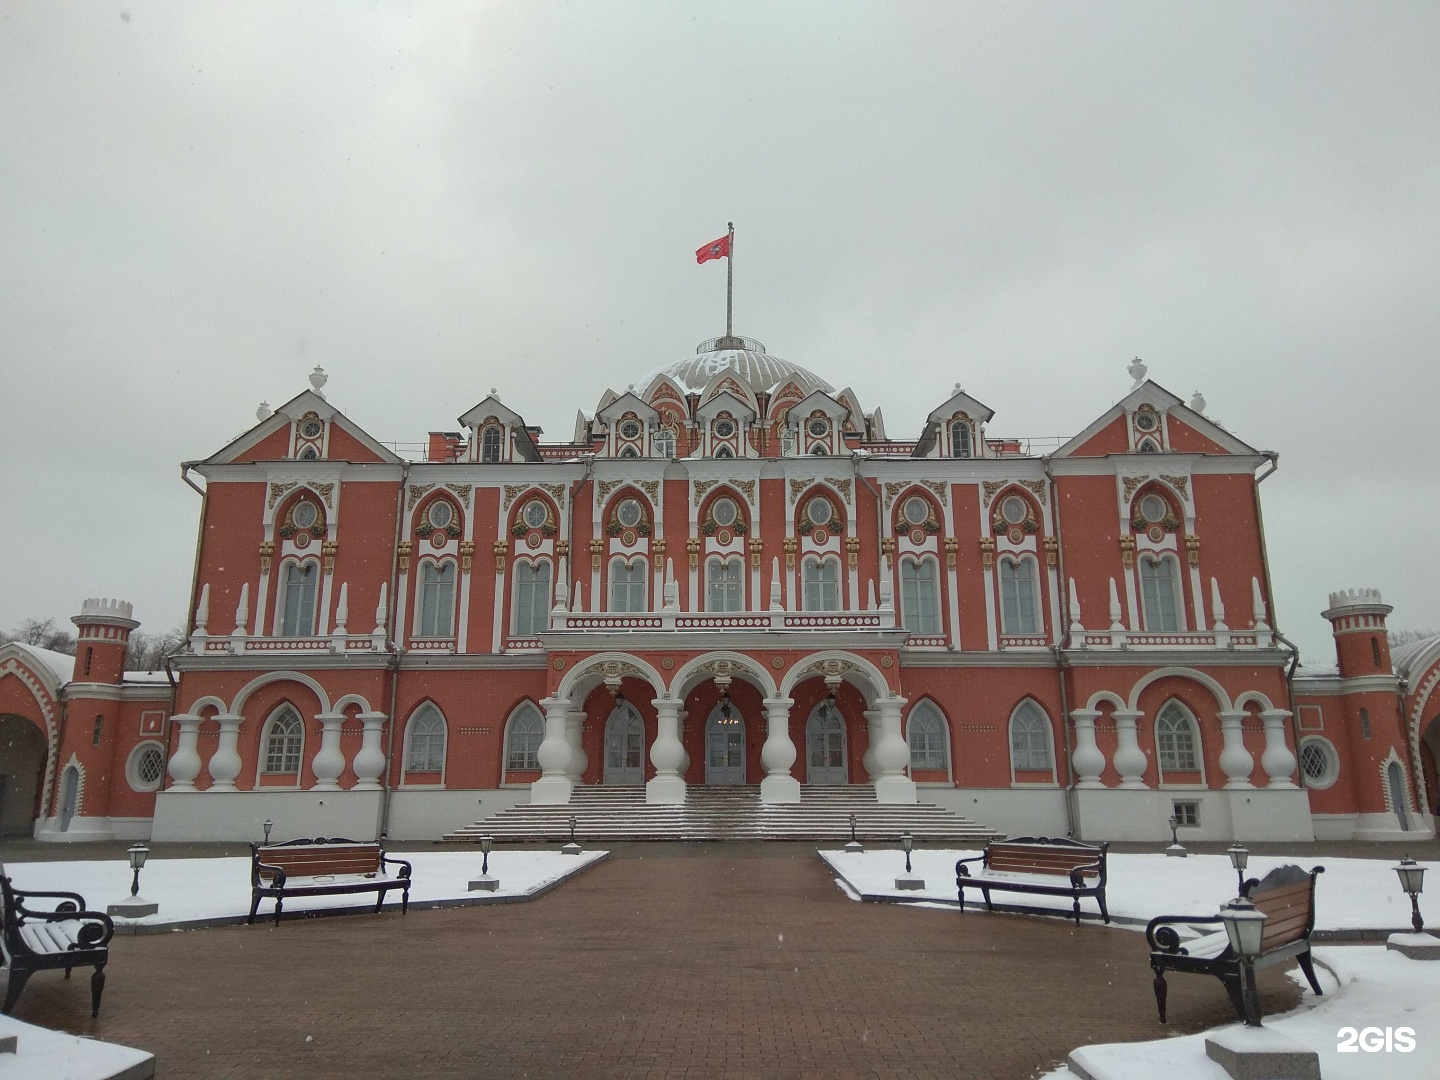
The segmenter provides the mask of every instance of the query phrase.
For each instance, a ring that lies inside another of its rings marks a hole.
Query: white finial
[[[558,571],[556,576],[553,612],[568,612],[568,582],[567,561],[565,557],[561,557],[558,561]]]
[[[673,611],[678,609],[678,585],[675,579],[673,569],[673,559],[667,558],[665,572],[665,582],[663,587],[664,609]]]
[[[256,410],[255,414],[258,421],[264,421],[273,415],[273,410],[266,401],[262,401]]]
[[[1133,362],[1128,366],[1127,371],[1135,381],[1132,390],[1139,387],[1146,379],[1148,368],[1145,362],[1136,356]]]
[[[1193,395],[1190,403],[1190,407],[1193,411],[1203,414],[1207,405],[1206,400],[1202,393],[1197,390]]]
[[[1110,631],[1124,631],[1125,627],[1122,622],[1123,614],[1116,581],[1113,577],[1109,579],[1109,614],[1111,623]]]
[[[1081,619],[1081,611],[1075,579],[1071,577],[1069,581],[1069,600],[1071,611],[1070,633],[1083,633],[1083,625]]]
[[[498,389],[492,386],[489,392],[490,396],[494,397],[498,396]]]
[[[348,581],[341,584],[336,612],[334,634],[338,636],[343,636],[348,633],[346,626],[348,619]]]
[[[1211,585],[1211,600],[1213,615],[1213,629],[1218,630],[1229,629],[1225,622],[1225,610],[1217,580],[1212,576]]]
[[[769,590],[769,611],[782,611],[783,609],[779,560],[776,556],[772,561],[772,575]]]
[[[375,612],[375,627],[371,634],[377,636],[385,636],[388,613],[388,581],[382,581],[378,600]]]
[[[309,377],[309,382],[317,395],[324,397],[323,388],[328,383],[328,376],[321,366],[317,365],[313,370]]]
[[[249,593],[248,582],[244,582],[242,587],[235,613],[235,627],[233,633],[237,636],[248,636]]]
[[[579,614],[584,612],[583,598],[580,579],[576,579],[574,583],[572,595],[572,609]]]
[[[893,596],[893,587],[890,573],[881,573],[880,578],[879,589],[880,611],[894,611]]]
[[[635,389],[635,385],[633,382],[627,385],[627,390],[633,392]]]
[[[195,623],[194,636],[206,636],[209,612],[210,594],[210,586],[207,582],[202,587],[194,618]]]
[[[1253,629],[1260,630],[1266,630],[1270,629],[1267,622],[1267,613],[1266,606],[1258,577],[1252,577],[1252,598],[1254,614],[1254,624]]]
[[[953,389],[953,394],[959,394],[963,392],[962,384],[959,382],[955,382]]]

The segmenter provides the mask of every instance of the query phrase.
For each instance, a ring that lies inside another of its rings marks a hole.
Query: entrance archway
[[[46,739],[41,729],[29,719],[16,715],[0,716],[0,836],[33,835],[35,820],[40,812],[39,801],[46,758]]]
[[[723,700],[711,713],[707,721],[705,732],[705,784],[710,785],[743,785],[745,781],[745,722],[737,707]]]
[[[827,698],[823,700],[811,711],[806,727],[806,749],[807,783],[817,786],[835,786],[848,784],[847,750],[844,721],[838,708]]]
[[[634,707],[627,702],[621,702],[611,713],[606,725],[604,744],[604,763],[602,783],[607,786],[638,786],[643,783],[644,761],[644,731],[642,719]]]
[[[66,832],[78,807],[80,774],[76,766],[72,765],[64,770],[61,789],[60,832]]]

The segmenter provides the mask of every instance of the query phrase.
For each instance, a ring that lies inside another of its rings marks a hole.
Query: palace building
[[[598,790],[625,789],[636,812],[685,807],[722,788],[774,816],[842,789],[876,807],[936,807],[999,832],[1168,841],[1172,816],[1188,838],[1214,840],[1401,839],[1434,832],[1440,720],[1440,638],[1389,652],[1382,599],[1373,590],[1331,594],[1337,667],[1299,670],[1274,618],[1259,494],[1278,457],[1252,447],[1133,367],[1134,387],[1062,445],[1041,449],[992,431],[993,410],[958,388],[903,439],[888,435],[881,411],[749,338],[723,337],[603,398],[566,441],[550,442],[492,392],[409,458],[377,440],[326,400],[323,377],[187,472],[204,480],[188,645],[164,673],[122,673],[130,604],[85,601],[75,658],[15,644],[0,647],[0,827],[48,838],[258,839],[267,819],[279,834],[430,839],[525,808],[578,806]]]

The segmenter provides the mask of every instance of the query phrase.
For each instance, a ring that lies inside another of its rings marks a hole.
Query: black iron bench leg
[[[384,899],[386,895],[386,890],[383,888],[377,890],[377,898],[373,912],[373,913],[378,914],[381,912]]]
[[[12,960],[5,1000],[0,1009],[0,1014],[9,1015],[20,995],[31,973],[30,971],[16,966]]]
[[[1102,915],[1105,924],[1109,923],[1110,919],[1103,891],[1096,893],[1096,899]]]
[[[247,925],[253,925],[261,899],[261,895],[258,891],[252,890],[252,901],[247,921]]]
[[[1080,898],[1078,892],[1072,895],[1074,921],[1077,928],[1080,926]]]
[[[105,963],[97,964],[91,979],[92,1009],[92,1018],[98,1017],[101,999],[105,985],[106,979],[104,971]]]
[[[277,928],[279,926],[283,904],[283,893],[275,897],[274,924]]]
[[[1155,975],[1153,986],[1160,1022],[1166,1024],[1166,1007],[1168,988],[1164,975],[1164,969],[1162,965],[1152,965]]]
[[[408,899],[409,885],[407,883],[402,892],[402,915],[408,914]]]
[[[1314,969],[1311,953],[1308,949],[1297,956],[1297,960],[1311,987],[1317,996],[1324,995],[1318,982]]]
[[[993,908],[990,890],[983,886],[981,888],[987,910],[993,912]]]
[[[1243,1023],[1247,1018],[1241,980],[1238,974],[1223,974],[1218,976],[1224,985],[1238,1017]]]
[[[965,913],[965,895],[963,886],[957,886],[959,905],[959,909],[961,913]]]

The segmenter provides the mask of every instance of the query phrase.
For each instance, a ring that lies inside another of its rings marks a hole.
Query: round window
[[[807,512],[810,521],[816,525],[823,525],[829,522],[832,516],[833,509],[829,501],[822,497],[815,497],[808,503]]]
[[[716,524],[722,526],[729,526],[734,524],[738,515],[738,509],[734,501],[728,498],[721,498],[714,503],[711,511],[711,515]]]
[[[816,437],[823,437],[829,433],[829,423],[827,419],[823,417],[818,416],[810,419],[807,428],[811,436]]]
[[[1329,742],[1321,738],[1313,737],[1302,742],[1300,749],[1300,760],[1307,787],[1315,788],[1327,788],[1333,784],[1338,775],[1339,767],[1336,752]]]
[[[639,438],[641,431],[640,424],[634,420],[625,420],[620,426],[620,433],[623,438],[632,440]]]
[[[929,517],[929,505],[922,497],[912,496],[904,502],[902,510],[905,520],[913,525],[922,525]]]
[[[537,500],[527,503],[522,513],[522,517],[525,524],[533,529],[542,527],[548,519],[549,515],[546,505]]]
[[[431,504],[427,515],[430,525],[436,529],[445,529],[450,525],[454,517],[453,508],[449,502],[442,499]]]
[[[165,756],[164,749],[160,744],[151,742],[141,744],[135,748],[127,762],[126,772],[127,780],[134,790],[145,792],[157,790],[162,782],[165,769]]]
[[[1167,509],[1165,501],[1161,496],[1154,494],[1149,494],[1142,499],[1140,505],[1140,515],[1146,522],[1158,522],[1164,519]]]
[[[735,434],[735,421],[731,420],[715,420],[715,435],[722,439],[726,439]]]
[[[617,509],[616,517],[620,524],[626,528],[632,528],[640,522],[642,515],[642,508],[636,499],[624,499]]]
[[[1146,410],[1136,413],[1134,421],[1136,428],[1142,431],[1147,432],[1154,431],[1158,426],[1158,416],[1153,412]]]
[[[304,529],[309,529],[315,524],[319,515],[318,508],[314,503],[303,501],[296,504],[292,512],[292,521],[297,528]]]
[[[300,426],[300,431],[303,438],[310,439],[314,439],[319,437],[323,431],[323,425],[321,421],[314,418],[303,420]]]
[[[1005,521],[1017,525],[1022,523],[1028,518],[1028,508],[1024,499],[1017,495],[1011,495],[1004,499],[1001,505],[1001,514]]]

